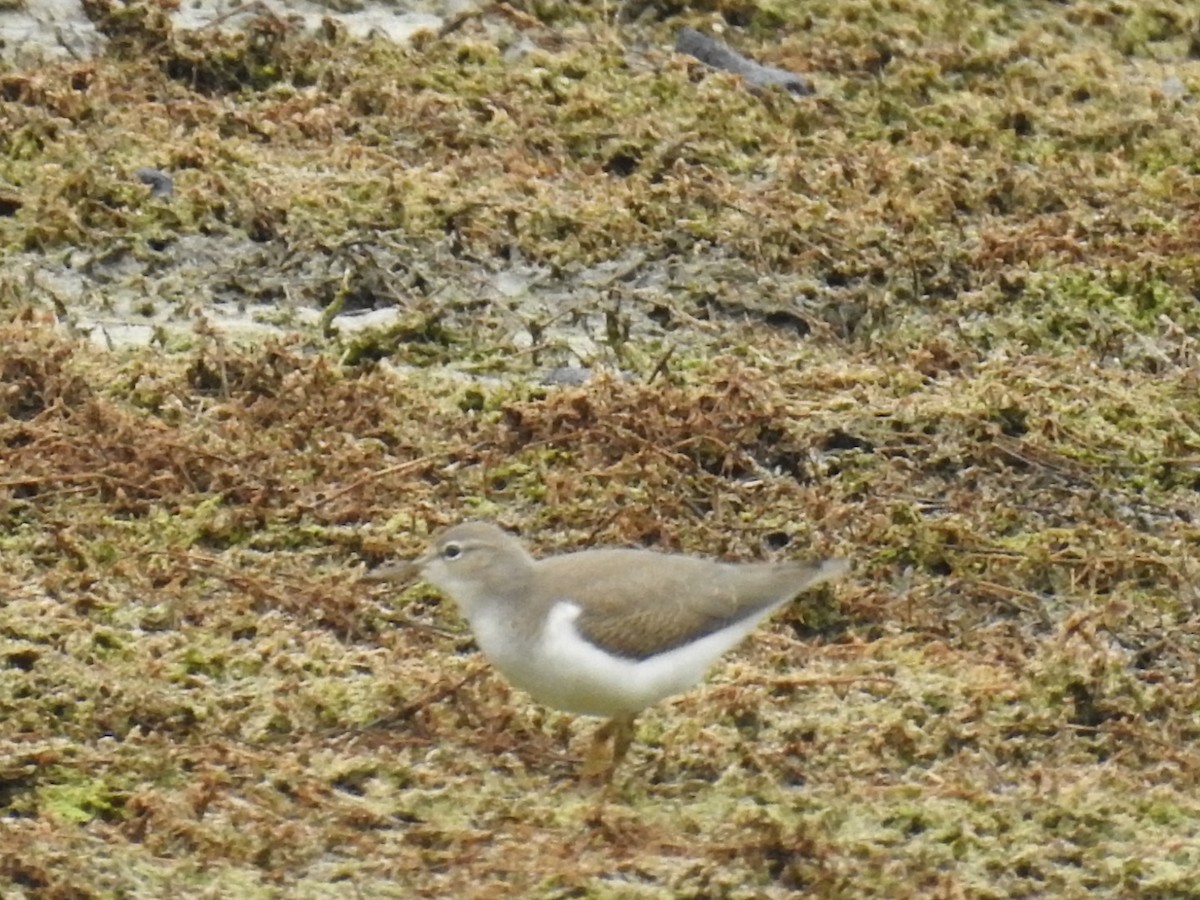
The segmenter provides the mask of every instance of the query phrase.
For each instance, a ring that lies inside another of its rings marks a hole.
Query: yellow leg
[[[583,768],[583,775],[589,778],[601,776],[605,783],[611,783],[617,767],[625,756],[632,742],[634,733],[633,724],[635,717],[631,715],[610,719],[597,729],[593,737],[593,743]],[[613,746],[612,753],[607,764],[603,757],[603,747],[611,737]]]
[[[632,742],[634,735],[634,716],[616,718],[610,721],[613,740],[612,769],[613,773],[624,758]]]

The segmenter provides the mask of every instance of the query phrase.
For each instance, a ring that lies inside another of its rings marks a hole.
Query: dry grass
[[[721,9],[775,41],[758,56],[806,70],[820,89],[812,101],[757,95],[662,52],[628,55],[596,5],[543,3],[545,27],[511,16],[543,49],[509,61],[478,23],[407,50],[258,23],[251,39],[175,36],[144,6],[108,59],[0,75],[4,187],[0,236],[14,254],[122,253],[143,263],[197,235],[254,241],[265,255],[220,280],[258,298],[294,276],[301,303],[405,306],[403,327],[353,340],[315,334],[239,347],[202,326],[182,345],[108,353],[43,323],[38,287],[5,268],[0,279],[0,892],[17,897],[436,897],[1191,896],[1200,866],[1197,531],[1200,448],[1196,220],[1200,22],[1186,4],[943,4],[806,3],[803,13]],[[592,543],[631,543],[746,558],[777,550],[852,555],[854,577],[776,617],[700,689],[646,713],[615,796],[606,802],[578,779],[589,728],[533,705],[479,663],[454,611],[420,587],[395,598],[354,583],[362,567],[417,550],[429,529],[466,517],[499,518],[545,553]],[[541,309],[478,300],[463,267],[487,272],[501,253],[553,267],[562,283],[635,248],[635,283],[618,277],[567,308],[599,319],[598,357],[635,372],[562,389],[532,383],[541,364],[563,358],[567,338]],[[121,173],[149,162],[173,171],[179,193],[169,205]],[[183,286],[183,307],[203,310],[212,294]]]

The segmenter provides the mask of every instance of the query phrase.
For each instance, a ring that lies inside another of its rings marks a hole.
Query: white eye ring
[[[444,559],[451,561],[461,557],[463,550],[460,544],[456,543],[450,543],[442,548],[441,555]]]

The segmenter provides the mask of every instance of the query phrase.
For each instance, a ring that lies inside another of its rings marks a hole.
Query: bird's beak
[[[424,566],[429,560],[429,555],[427,554],[412,560],[403,560],[399,562],[378,567],[367,572],[361,576],[360,581],[370,583],[399,582],[406,582],[412,580],[418,576]]]

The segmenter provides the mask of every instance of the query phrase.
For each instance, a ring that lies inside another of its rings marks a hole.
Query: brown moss
[[[266,23],[209,41],[170,30],[157,6],[104,4],[117,48],[109,58],[0,75],[0,148],[7,163],[0,237],[34,271],[135,290],[138,317],[177,305],[190,330],[148,349],[102,352],[70,330],[91,301],[17,268],[0,269],[0,772],[0,882],[39,896],[275,895],[617,895],[633,884],[664,896],[1187,895],[1197,860],[1196,536],[1200,407],[1196,381],[1195,120],[1170,77],[1195,90],[1194,13],[1168,1],[1125,15],[1111,6],[838,2],[707,5],[687,21],[722,15],[741,50],[812,75],[819,94],[795,104],[665,54],[676,12],[648,10],[633,50],[596,4],[538,3],[404,48]],[[854,578],[765,626],[703,687],[647,713],[615,794],[604,801],[577,780],[589,728],[534,706],[478,662],[456,613],[423,588],[377,596],[354,581],[365,566],[417,548],[436,525],[479,515],[503,520],[541,553],[609,542],[739,557],[838,552],[856,560]],[[208,321],[219,299],[329,310],[293,337],[241,345]],[[531,383],[571,354],[627,370],[568,388]],[[342,311],[403,307],[392,330],[338,338]],[[125,174],[149,163],[171,169],[177,194],[168,204]],[[491,276],[529,264],[532,297],[489,289]],[[171,265],[197,267],[196,283],[152,280]],[[524,36],[536,49],[505,55]]]

